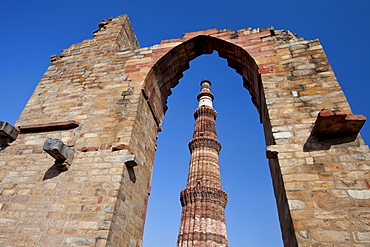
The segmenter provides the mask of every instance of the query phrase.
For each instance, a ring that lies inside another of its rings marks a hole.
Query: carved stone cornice
[[[194,232],[192,233],[180,234],[178,237],[178,241],[182,241],[187,242],[185,241],[190,241],[195,242],[193,241],[205,242],[209,243],[210,242],[215,242],[219,244],[227,244],[227,239],[225,235],[223,235],[212,233],[206,232],[208,233],[200,232]]]
[[[192,153],[195,148],[207,147],[215,149],[219,153],[221,149],[221,145],[219,141],[216,139],[205,137],[198,137],[191,140],[188,145],[190,152]]]
[[[184,189],[183,189],[180,194],[180,199],[182,207],[190,203],[203,202],[213,203],[216,204],[221,205],[225,209],[228,199],[227,193],[223,190],[215,188],[207,187],[189,187]]]
[[[212,101],[214,100],[214,96],[213,93],[212,93],[209,91],[204,91],[200,92],[197,96],[197,100],[199,101],[202,97],[209,97]]]
[[[196,119],[200,116],[209,116],[214,118],[212,119],[216,119],[217,115],[217,112],[212,108],[208,106],[200,106],[202,107],[198,107],[194,112],[194,118]]]

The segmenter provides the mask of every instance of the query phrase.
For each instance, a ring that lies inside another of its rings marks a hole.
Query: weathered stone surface
[[[367,232],[356,232],[354,233],[356,240],[360,241],[361,242],[369,242],[370,244],[370,232],[366,231]]]
[[[346,114],[346,113],[339,111],[321,110],[318,115],[316,122],[311,134],[314,136],[330,136],[344,134],[357,134],[360,130],[366,121],[366,117],[361,115]]]
[[[349,241],[353,240],[352,234],[350,232],[337,230],[327,230],[315,229],[317,230],[312,230],[311,233],[312,238],[316,241],[323,242],[333,242],[335,243]]]
[[[366,189],[368,190],[348,190],[349,195],[354,198],[357,199],[370,199],[370,190]]]
[[[49,154],[56,160],[67,160],[72,161],[74,157],[74,151],[65,144],[59,139],[51,138],[47,138],[44,143],[43,150]]]
[[[1,148],[1,147],[5,147],[10,143],[14,141],[17,137],[19,133],[19,130],[15,128],[15,127],[4,121],[0,121],[0,150]]]
[[[89,243],[92,238],[91,246],[140,246],[142,237],[156,145],[157,132],[161,130],[161,123],[167,109],[166,100],[191,61],[198,56],[216,51],[243,77],[244,86],[248,89],[264,127],[268,158],[285,246],[320,247],[324,246],[363,247],[368,245],[369,207],[368,199],[370,156],[368,148],[358,134],[360,119],[353,115],[318,40],[304,40],[288,31],[267,29],[218,30],[214,29],[188,33],[182,37],[166,40],[157,45],[140,49],[127,16],[123,15],[112,19],[102,26],[93,39],[89,39],[73,45],[54,58],[14,126],[34,126],[39,130],[19,135],[14,143],[0,152],[0,178],[3,194],[0,209],[1,246],[17,246],[16,241],[25,245],[71,246],[67,242]],[[62,140],[77,151],[71,167],[68,171],[62,172],[51,167],[50,157],[42,151],[42,142],[49,137]],[[323,108],[336,113],[335,117],[344,118],[337,111],[348,113],[343,121],[325,125],[330,133],[335,130],[355,131],[353,138],[315,139],[309,136],[319,113]],[[75,128],[54,128],[41,130],[40,126],[71,121],[70,116],[80,124]],[[134,154],[141,163],[133,169],[122,166],[125,156]]]

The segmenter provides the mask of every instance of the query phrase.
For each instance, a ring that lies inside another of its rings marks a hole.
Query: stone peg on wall
[[[3,121],[0,121],[0,151],[3,147],[4,148],[9,145],[9,143],[13,142],[17,137],[19,133],[19,130],[7,122]]]
[[[132,168],[138,165],[138,161],[135,155],[127,155],[129,156],[125,156],[123,160],[126,165],[127,166],[131,168]]]
[[[68,169],[71,164],[74,157],[74,151],[60,140],[60,139],[51,138],[47,138],[44,143],[43,150],[53,157],[55,160],[54,166],[55,165],[57,169],[62,170],[68,170]]]

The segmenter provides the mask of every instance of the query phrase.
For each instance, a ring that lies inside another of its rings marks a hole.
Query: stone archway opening
[[[189,159],[187,144],[191,138],[194,122],[192,115],[197,103],[196,96],[199,90],[199,81],[206,76],[213,82],[212,89],[215,95],[215,108],[218,112],[217,127],[218,135],[223,148],[220,154],[221,174],[223,185],[229,194],[229,201],[226,211],[230,246],[240,246],[245,243],[233,242],[234,236],[243,234],[256,246],[268,246],[270,241],[274,241],[274,246],[279,246],[281,240],[276,207],[267,160],[265,156],[265,142],[263,136],[262,125],[258,122],[259,116],[251,101],[248,91],[242,88],[243,84],[242,77],[227,65],[226,61],[218,56],[218,51],[210,55],[203,55],[190,62],[190,69],[185,72],[180,84],[175,87],[172,94],[167,103],[169,108],[163,123],[163,133],[160,133],[154,171],[151,196],[149,202],[146,224],[146,229],[151,228],[161,220],[162,226],[155,235],[145,229],[144,240],[144,247],[163,241],[163,245],[173,245],[176,241],[181,213],[181,207],[179,203],[179,192],[185,186]],[[267,239],[262,237],[268,230],[271,237]],[[175,227],[175,229],[164,230],[168,227]],[[260,217],[256,222],[256,215]],[[183,133],[177,133],[179,129]]]
[[[267,145],[273,144],[273,137],[268,133],[269,123],[266,105],[260,75],[258,72],[258,66],[254,60],[247,51],[236,45],[220,39],[203,35],[199,35],[167,51],[152,67],[145,80],[143,92],[148,100],[149,104],[159,126],[167,109],[167,97],[172,94],[171,88],[175,87],[183,76],[183,72],[189,69],[189,62],[199,56],[205,54],[211,54],[215,51],[219,52],[219,56],[226,59],[229,67],[233,68],[239,74],[243,77],[244,87],[247,88],[252,98],[252,101],[260,114],[260,119],[266,128],[265,132]]]

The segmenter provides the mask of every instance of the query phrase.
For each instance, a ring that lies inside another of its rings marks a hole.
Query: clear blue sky
[[[370,0],[320,0],[305,1],[247,0],[225,1],[210,0],[186,1],[144,1],[48,0],[2,0],[0,11],[1,20],[0,59],[0,120],[14,123],[49,64],[49,57],[73,44],[92,37],[92,33],[102,19],[128,13],[141,47],[157,44],[164,39],[179,38],[186,32],[214,28],[220,29],[227,28],[234,30],[248,27],[257,28],[273,26],[277,29],[289,30],[306,39],[319,38],[337,77],[355,113],[370,117],[369,76]],[[195,59],[169,99],[169,109],[164,122],[164,130],[160,135],[144,242],[144,247],[160,247],[175,246],[181,211],[178,192],[185,187],[189,157],[187,143],[191,138],[194,122],[192,114],[197,106],[196,96],[200,80],[206,77],[213,82],[212,90],[215,95],[214,107],[219,113],[217,124],[219,138],[223,146],[220,157],[223,186],[230,196],[226,212],[230,246],[237,247],[251,246],[256,247],[269,247],[282,246],[275,204],[265,152],[262,130],[257,114],[250,101],[247,91],[243,89],[241,77],[228,67],[225,61],[214,54]],[[366,142],[370,142],[370,129],[366,123],[361,133]]]

